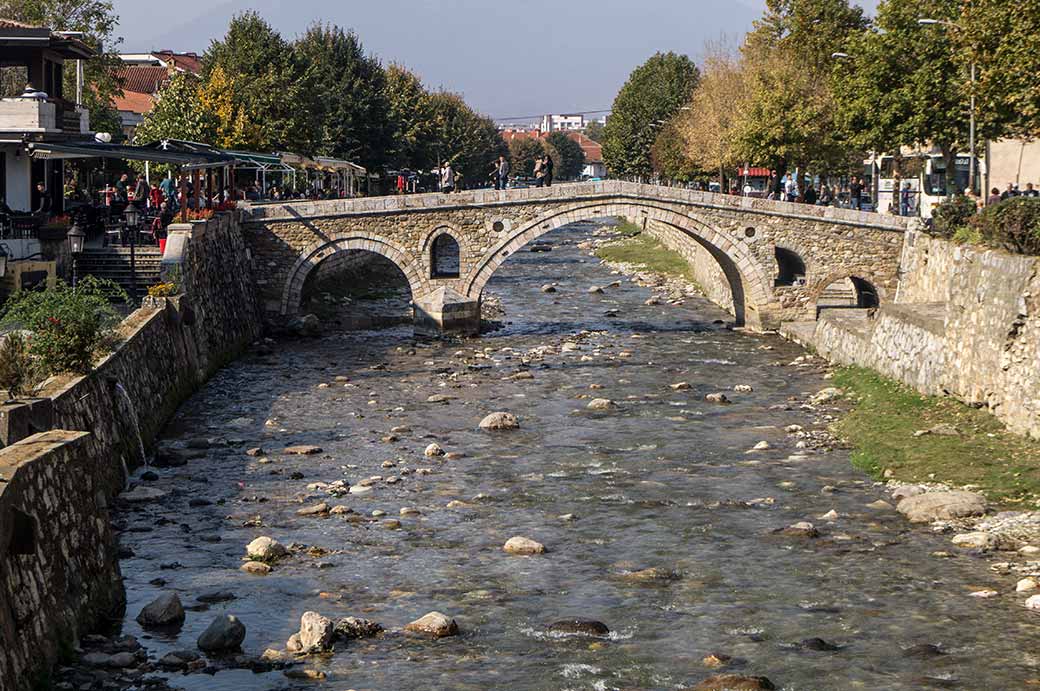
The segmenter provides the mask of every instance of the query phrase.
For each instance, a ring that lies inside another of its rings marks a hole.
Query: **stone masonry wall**
[[[1040,259],[966,247],[914,232],[907,234],[901,261],[901,277],[896,304],[883,309],[858,333],[837,317],[825,313],[816,325],[812,345],[831,360],[868,366],[928,394],[950,394],[969,404],[985,406],[1013,431],[1040,439]]]
[[[0,459],[0,470],[7,482],[0,482],[0,512],[8,505],[33,518],[37,533],[54,539],[39,539],[23,552],[9,550],[11,522],[0,513],[0,649],[7,657],[0,669],[0,689],[26,689],[34,675],[45,671],[60,649],[96,623],[99,616],[122,603],[123,592],[108,526],[107,500],[125,485],[125,472],[141,463],[141,445],[149,446],[182,401],[219,368],[249,345],[261,332],[261,322],[247,250],[235,219],[229,215],[206,222],[171,227],[164,262],[164,273],[181,284],[185,294],[170,298],[149,299],[119,325],[120,345],[98,363],[90,374],[72,379],[56,378],[46,384],[34,424],[52,429],[44,435],[68,435],[72,441],[53,449],[39,444],[40,434],[19,441],[33,426],[9,425],[1,455],[17,473],[7,473]],[[19,611],[23,603],[58,603],[62,606],[35,608],[29,620]],[[25,418],[14,405],[5,407],[0,424]],[[68,545],[76,544],[76,554],[70,556]]]
[[[29,688],[48,688],[42,683],[50,667],[68,657],[79,635],[101,625],[125,605],[108,517],[106,489],[101,470],[105,460],[90,452],[88,432],[55,431],[40,433],[0,451],[0,526],[0,688],[12,691]]]
[[[692,277],[710,301],[732,314],[734,313],[733,298],[731,287],[718,261],[700,244],[664,223],[654,222],[648,224],[647,231],[666,247],[682,256],[689,266]]]

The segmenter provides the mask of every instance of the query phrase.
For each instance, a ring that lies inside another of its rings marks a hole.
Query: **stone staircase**
[[[131,289],[131,253],[129,247],[108,247],[106,248],[87,248],[75,258],[76,273],[79,278],[89,275],[113,281],[130,295]],[[137,247],[135,251],[135,259],[134,264],[138,299],[147,293],[147,288],[159,282],[162,255],[157,247]]]

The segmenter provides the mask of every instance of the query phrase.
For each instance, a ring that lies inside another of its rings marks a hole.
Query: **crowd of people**
[[[496,190],[506,190],[510,185],[512,179],[515,184],[517,178],[511,178],[512,167],[509,159],[502,154],[492,165],[487,178],[490,185]],[[439,168],[439,187],[441,192],[448,194],[463,190],[462,176],[451,161],[444,161]],[[535,187],[548,187],[552,185],[554,178],[554,162],[548,154],[535,158],[533,170]],[[396,189],[399,194],[405,193],[408,188],[407,182],[403,175],[398,175]]]

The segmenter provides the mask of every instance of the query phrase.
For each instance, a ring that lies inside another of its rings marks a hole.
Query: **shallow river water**
[[[520,252],[502,267],[489,285],[506,308],[505,327],[476,340],[415,346],[408,329],[332,334],[319,339],[279,343],[232,363],[180,408],[162,443],[211,447],[184,467],[161,469],[152,485],[171,493],[163,500],[126,509],[116,517],[123,545],[135,554],[121,562],[129,597],[124,633],[136,635],[156,660],[171,650],[189,648],[217,613],[231,612],[247,625],[246,653],[282,648],[308,609],[332,618],[359,615],[387,627],[385,636],[338,645],[334,654],[305,661],[325,681],[292,681],[279,672],[226,671],[170,676],[171,685],[191,689],[686,689],[713,672],[701,662],[711,652],[734,657],[730,671],[768,676],[781,689],[1018,689],[1038,677],[1037,616],[1010,599],[979,600],[968,593],[987,587],[1007,590],[982,560],[965,553],[938,559],[932,552],[955,550],[944,537],[910,526],[894,511],[866,507],[886,495],[850,465],[847,450],[799,450],[785,426],[823,427],[822,411],[801,407],[808,396],[828,385],[821,368],[790,364],[805,352],[777,338],[738,333],[715,322],[728,316],[701,299],[681,305],[644,305],[651,292],[616,274],[574,246],[590,227],[558,230],[551,253]],[[194,607],[179,634],[143,632],[133,617],[164,588]],[[241,572],[245,545],[259,535],[330,551],[311,555],[300,549],[264,577]],[[397,634],[405,624],[434,609],[456,618],[462,635],[431,641]],[[549,623],[569,616],[602,620],[613,632],[605,639],[548,636]],[[368,495],[332,496],[307,484],[343,480],[350,484],[375,476],[401,478],[394,485],[379,480]],[[477,429],[481,418],[496,410],[519,415],[520,430],[493,433]],[[540,556],[509,556],[501,547],[514,534],[536,539],[549,549]],[[624,575],[650,566],[676,571],[682,578],[661,583],[634,583]],[[295,511],[321,501],[350,507],[354,514],[301,517]],[[786,537],[772,531],[807,520],[821,531],[816,539]],[[201,609],[194,598],[216,589],[232,592],[236,599]],[[322,454],[289,457],[281,449],[294,444],[318,444]],[[585,410],[592,397],[612,398],[619,408],[604,413]],[[425,458],[422,450],[433,441],[462,458]],[[819,652],[798,643],[819,636],[839,649]],[[906,655],[904,649],[932,643],[945,655]],[[724,390],[732,405],[709,404],[704,395]],[[621,285],[591,295],[587,288],[621,279]],[[244,450],[258,445],[266,456],[248,457]],[[447,403],[426,402],[435,393],[452,397]],[[534,379],[507,379],[526,368]],[[734,393],[736,384],[751,385],[753,393]],[[415,507],[420,515],[398,515],[401,507]],[[762,440],[773,448],[749,453]],[[555,295],[539,288],[556,281]],[[819,518],[834,508],[837,520]]]

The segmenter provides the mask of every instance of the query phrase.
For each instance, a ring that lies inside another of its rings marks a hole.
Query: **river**
[[[257,348],[222,371],[181,407],[161,443],[200,449],[184,467],[157,469],[152,486],[170,493],[118,513],[128,604],[123,632],[138,637],[155,661],[171,650],[190,648],[215,615],[230,611],[248,627],[243,649],[255,657],[268,648],[283,649],[305,611],[370,618],[389,630],[384,636],[338,644],[333,654],[305,659],[305,667],[327,675],[317,683],[236,668],[169,676],[170,686],[186,689],[678,689],[718,672],[701,661],[712,652],[733,658],[723,671],[764,675],[787,691],[925,688],[1014,689],[1038,677],[1037,617],[1009,598],[969,598],[973,590],[1007,588],[983,560],[950,546],[947,538],[910,525],[893,510],[866,506],[888,495],[850,465],[847,449],[800,448],[787,426],[823,429],[832,410],[804,405],[809,396],[827,386],[824,368],[778,337],[741,334],[720,324],[729,317],[702,299],[647,306],[651,291],[621,277],[575,246],[595,225],[555,231],[552,252],[520,252],[503,265],[489,285],[506,308],[503,327],[476,340],[416,345],[408,328],[332,334]],[[133,617],[162,590],[175,590],[190,611],[179,633],[143,631]],[[263,534],[296,548],[265,577],[240,571],[247,543]],[[461,635],[430,641],[398,633],[405,624],[435,609],[456,619]],[[602,620],[612,632],[604,638],[551,636],[546,626],[568,616]],[[310,484],[376,478],[369,493],[336,497]],[[493,411],[509,411],[520,418],[519,430],[488,433],[477,425]],[[516,557],[501,549],[516,534],[545,544],[546,554]],[[296,511],[322,501],[351,508],[350,515],[298,516]],[[794,537],[774,532],[802,520],[816,525],[818,538]],[[641,582],[630,573],[653,566],[678,577]],[[195,598],[212,590],[230,591],[234,600],[203,606]],[[585,408],[592,398],[611,398],[618,407],[596,413]],[[320,445],[316,455],[285,455],[285,446]],[[451,455],[432,459],[422,453],[434,441]],[[711,392],[725,392],[729,406],[705,401]],[[762,440],[772,448],[749,451]]]

